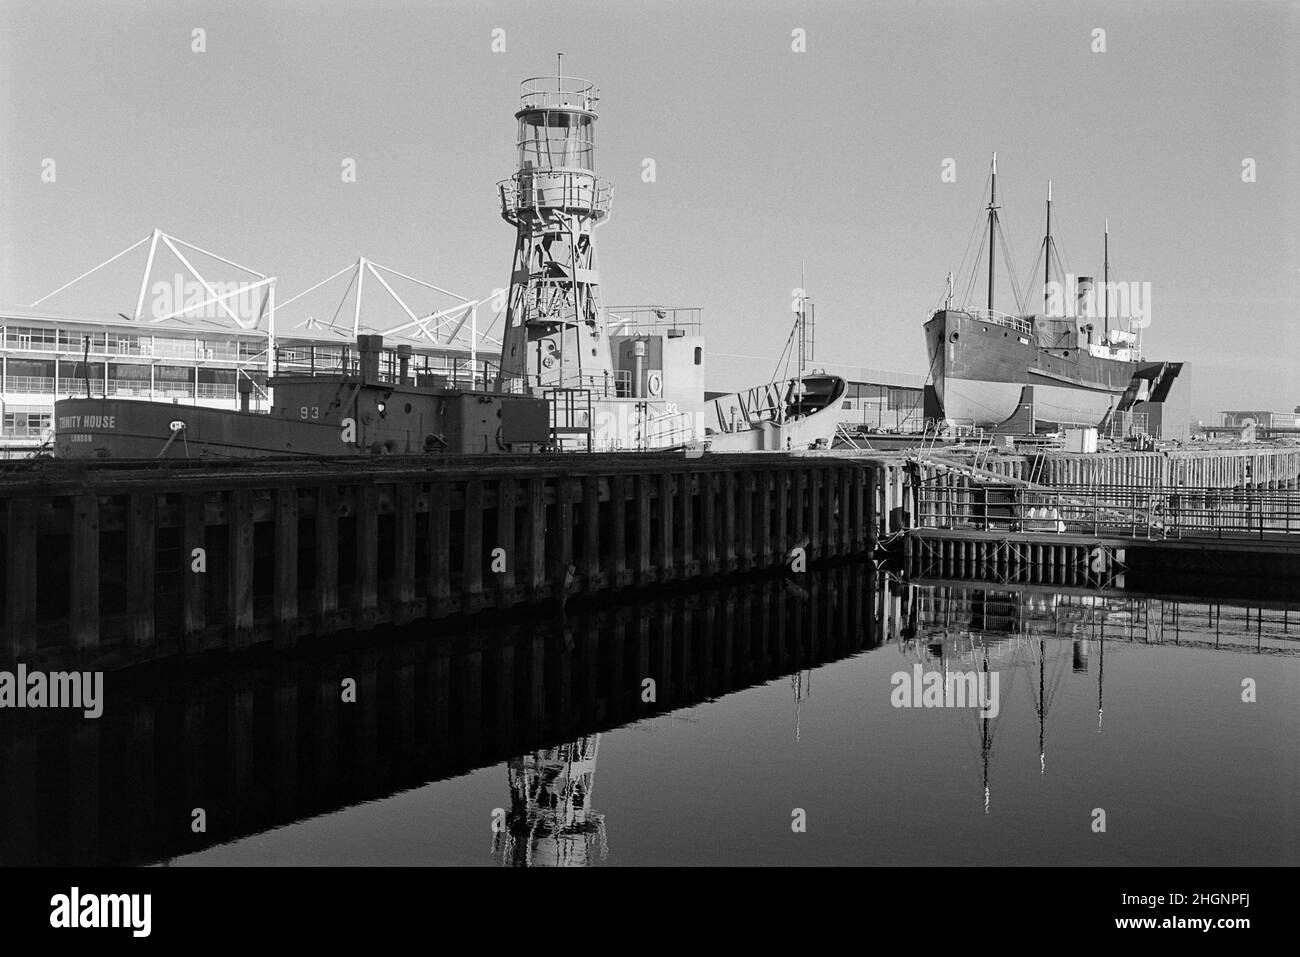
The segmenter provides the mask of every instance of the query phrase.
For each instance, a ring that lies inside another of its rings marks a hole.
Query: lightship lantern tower
[[[556,76],[527,79],[522,84],[520,109],[516,113],[518,136],[518,169],[511,178],[499,184],[502,217],[517,228],[500,368],[501,389],[535,392],[555,388],[583,388],[597,395],[614,394],[611,356],[606,335],[592,232],[610,213],[611,186],[596,177],[594,150],[597,90],[588,80],[563,76],[558,68]]]

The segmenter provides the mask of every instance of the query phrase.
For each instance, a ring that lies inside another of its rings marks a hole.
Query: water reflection
[[[802,576],[797,586],[778,577],[597,607],[560,619],[478,621],[393,632],[344,651],[256,659],[254,664],[214,665],[106,676],[104,717],[91,722],[63,713],[7,712],[0,733],[0,864],[146,863],[189,854],[289,823],[505,763],[511,806],[492,852],[503,864],[584,863],[606,853],[604,820],[590,806],[600,731],[693,705],[846,657],[876,644],[870,598],[880,585],[870,566],[843,566]],[[355,682],[355,704],[342,700],[345,681]],[[202,808],[207,830],[195,833],[194,811]],[[645,696],[645,680],[654,681],[654,696]]]
[[[1109,757],[1140,760],[1142,722],[1161,720],[1160,671],[1124,666],[1148,647],[1213,649],[1281,659],[1300,653],[1294,609],[1284,605],[1242,607],[1116,594],[1095,595],[894,580],[868,565],[845,565],[787,579],[773,578],[592,608],[561,618],[487,620],[390,632],[352,647],[178,670],[107,676],[105,716],[93,722],[62,713],[27,711],[0,714],[0,864],[149,863],[228,846],[234,863],[248,842],[293,822],[322,821],[312,840],[346,844],[358,814],[407,794],[444,795],[482,773],[490,778],[462,812],[430,811],[404,825],[427,841],[423,859],[463,859],[447,850],[461,831],[484,835],[474,858],[483,863],[489,811],[502,810],[487,859],[509,867],[691,859],[736,829],[724,860],[766,860],[761,828],[786,781],[796,788],[775,830],[788,832],[788,806],[818,803],[820,818],[797,852],[815,860],[912,860],[919,852],[894,843],[912,818],[861,814],[863,793],[879,808],[941,809],[943,822],[956,823],[963,803],[990,821],[1027,812],[1026,760],[1044,786],[1088,776],[1098,758],[1079,738],[1079,694],[1087,684],[1087,735],[1111,739]],[[939,671],[998,672],[1003,705],[996,716],[900,714],[889,707],[889,675],[901,662]],[[1119,674],[1118,723],[1104,722],[1107,674]],[[601,744],[607,751],[600,809],[592,803]],[[348,678],[356,683],[356,704],[344,703],[339,689]],[[951,751],[941,776],[916,776]],[[193,829],[196,807],[205,811],[207,830]],[[666,731],[640,739],[623,729]]]
[[[493,853],[505,866],[586,866],[597,854],[601,861],[609,856],[604,817],[590,807],[601,735],[595,734],[556,747],[539,750],[510,760],[506,766],[512,806],[505,818],[505,827],[494,841]]]
[[[939,669],[946,678],[951,669],[997,670],[1002,679],[1001,694],[1011,698],[1018,681],[1027,689],[1036,716],[1039,775],[1047,775],[1049,714],[1066,675],[1088,676],[1095,648],[1096,734],[1104,730],[1106,649],[1112,656],[1136,645],[1165,645],[1300,657],[1300,618],[1289,602],[1277,601],[1272,608],[1246,607],[1138,595],[1057,593],[1039,585],[1005,588],[928,583],[923,579],[907,582],[892,580],[886,588],[900,594],[902,625],[895,645],[901,654]],[[992,751],[1003,715],[985,719],[973,710],[986,815],[990,811]]]

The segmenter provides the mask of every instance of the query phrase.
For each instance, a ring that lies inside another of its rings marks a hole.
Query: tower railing
[[[581,210],[587,211],[599,218],[607,216],[612,204],[612,184],[587,171],[540,169],[520,170],[511,178],[498,182],[502,216],[509,222],[517,222],[521,214],[548,209]]]
[[[599,98],[599,91],[593,82],[577,77],[552,75],[525,79],[521,84],[521,109],[552,109],[575,108],[589,111],[593,110]]]

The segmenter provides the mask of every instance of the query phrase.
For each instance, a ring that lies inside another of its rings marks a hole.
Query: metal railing
[[[647,447],[660,448],[694,443],[699,438],[693,415],[688,412],[670,412],[644,418],[641,431],[644,443]]]
[[[525,79],[521,84],[521,106],[528,109],[563,108],[575,108],[592,111],[599,97],[599,91],[593,82],[577,77],[552,75]]]
[[[501,391],[514,394],[537,394],[549,389],[570,389],[589,390],[593,397],[606,398],[631,398],[631,373],[625,370],[614,370],[606,373],[573,375],[565,376],[560,380],[544,379],[537,374],[503,376]]]
[[[665,333],[670,330],[680,330],[698,335],[702,326],[701,307],[666,307],[655,305],[639,305],[635,306],[607,307],[606,312],[606,327],[608,335],[630,335],[642,333]]]
[[[53,393],[55,389],[55,381],[54,377],[7,375],[4,380],[4,391],[23,393]]]
[[[953,310],[974,319],[1010,328],[1024,335],[1033,335],[1032,323],[1019,316],[1015,316],[994,310],[982,309]]]
[[[116,395],[148,395],[153,391],[149,380],[138,380],[108,379],[107,384],[107,392]]]
[[[586,171],[537,169],[521,171],[514,176],[498,183],[502,214],[507,220],[514,221],[522,214],[539,209],[585,210],[600,217],[607,215],[612,204],[612,183]]]
[[[0,438],[32,438],[43,439],[51,430],[51,426],[5,426],[0,429]]]
[[[991,589],[987,586],[937,586],[919,583],[912,594],[919,637],[908,644],[920,654],[933,655],[931,649],[941,641],[943,655],[959,660],[981,660],[985,653],[1011,655],[1022,650],[1014,643],[1017,637],[1128,641],[1147,644],[1173,644],[1238,652],[1300,655],[1300,618],[1293,609],[1263,607],[1140,596],[1050,594],[1040,588]],[[1090,668],[1086,657],[1074,667],[1081,671]],[[1100,654],[1100,649],[1090,648],[1083,655]]]
[[[1074,532],[1154,539],[1189,537],[1231,539],[1300,535],[1300,491],[1289,490],[1176,487],[1144,489],[1121,486],[1063,486],[1050,489],[991,485],[950,486],[928,485],[916,490],[917,527],[1064,533]]]
[[[492,388],[499,364],[495,359],[479,357],[472,368],[468,356],[431,356],[420,354],[410,356],[407,366],[407,379],[419,381],[438,376],[440,385],[452,388]],[[360,371],[360,355],[355,349],[345,346],[326,347],[277,347],[275,355],[273,375],[358,375]],[[395,349],[386,348],[379,353],[378,372],[381,381],[396,383],[400,377],[401,361]]]

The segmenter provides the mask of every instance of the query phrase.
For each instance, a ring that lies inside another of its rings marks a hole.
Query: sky
[[[1054,231],[1067,270],[1099,276],[1104,220],[1110,220],[1111,279],[1151,283],[1152,317],[1143,342],[1147,357],[1186,361],[1194,415],[1207,418],[1222,408],[1300,407],[1300,4],[1279,2],[714,2],[316,2],[180,2],[0,0],[0,305],[28,304],[157,228],[276,277],[281,301],[362,256],[476,299],[508,283],[514,231],[499,218],[496,184],[514,171],[519,81],[553,72],[560,51],[566,72],[598,84],[597,167],[614,185],[614,214],[596,233],[605,303],[702,307],[712,387],[735,387],[768,377],[788,337],[801,269],[817,309],[817,359],[917,374],[926,371],[921,327],[965,253],[995,149],[1003,221],[1022,284],[1042,240],[1045,186],[1052,179]],[[51,309],[109,314],[134,308],[144,249],[47,303]],[[356,182],[344,182],[342,164],[355,161]],[[194,52],[194,30],[204,30],[205,51]],[[956,182],[940,176],[951,158]]]

